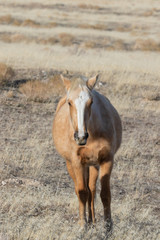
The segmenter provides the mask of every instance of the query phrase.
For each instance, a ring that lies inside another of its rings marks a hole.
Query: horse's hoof
[[[111,233],[112,231],[113,223],[111,219],[109,221],[108,219],[105,223],[105,228],[108,233]]]

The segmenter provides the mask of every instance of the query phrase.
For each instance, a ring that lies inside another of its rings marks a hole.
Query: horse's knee
[[[87,202],[88,196],[88,191],[86,190],[79,190],[78,193],[79,199],[80,197],[81,202],[85,204]]]

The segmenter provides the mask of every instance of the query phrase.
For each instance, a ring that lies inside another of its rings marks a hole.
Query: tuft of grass
[[[46,24],[40,23],[30,19],[26,19],[24,20],[15,18],[10,15],[5,15],[0,17],[0,24],[12,25],[19,26],[28,27],[39,28],[39,27],[46,28],[50,28],[58,26],[56,22],[50,22]]]
[[[46,82],[42,82],[38,80],[31,80],[23,84],[19,87],[19,91],[28,99],[26,100],[37,102],[48,102],[52,101],[52,98],[57,95],[61,95],[63,92],[63,87],[61,83],[61,80],[59,75],[56,75],[52,77]]]
[[[142,15],[145,17],[149,17],[154,15],[154,9],[149,10],[145,11]]]
[[[14,94],[15,93],[11,90],[7,91],[9,92],[5,92],[7,93],[5,94],[7,98],[13,98]]]
[[[40,24],[36,22],[35,21],[30,19],[27,19],[23,21],[21,25],[23,26],[36,27],[40,27]]]
[[[66,46],[71,46],[73,43],[75,39],[76,38],[72,35],[67,33],[60,33],[59,36],[59,40],[61,45]]]
[[[97,10],[101,9],[100,6],[96,5],[86,4],[82,3],[78,5],[79,8],[84,9],[90,9]]]
[[[9,66],[8,66],[4,63],[0,63],[0,86],[5,84],[7,81],[11,80],[11,79],[15,74],[14,70]]]
[[[0,19],[0,24],[5,24],[10,25],[8,24],[12,25],[19,26],[22,24],[22,21],[18,19],[13,18],[11,15],[3,15],[5,16],[1,16]]]
[[[160,101],[160,93],[157,91],[153,91],[155,92],[151,91],[147,90],[149,91],[144,91],[143,96],[146,100],[151,101]],[[158,88],[157,90],[159,90]]]
[[[3,15],[5,16],[1,16],[0,19],[0,24],[9,24],[13,23],[14,20],[11,15]]]
[[[96,42],[92,41],[86,41],[84,45],[86,48],[95,48],[96,46]]]
[[[34,40],[30,38],[31,37],[26,36],[23,34],[16,33],[14,34],[7,33],[3,34],[1,37],[0,35],[0,40],[4,42],[10,43],[23,42],[30,42]]]
[[[43,44],[51,44],[51,45],[55,44],[59,42],[57,38],[55,37],[49,37],[51,38],[42,39],[38,38],[37,40],[36,38],[36,43]]]
[[[112,46],[114,50],[125,50],[125,44],[123,40],[119,39],[118,39],[111,44],[114,46]]]
[[[132,29],[133,28],[129,25],[125,24],[121,24],[119,25],[117,26],[119,27],[115,27],[115,30],[119,32],[130,32]]]
[[[134,50],[150,51],[160,51],[160,42],[156,42],[155,40],[151,39],[147,39],[145,40],[141,39],[137,39],[135,43],[133,49],[134,47]]]

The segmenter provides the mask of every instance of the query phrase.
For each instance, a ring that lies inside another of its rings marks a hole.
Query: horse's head
[[[84,145],[87,143],[87,139],[89,135],[87,130],[90,117],[91,113],[91,108],[93,101],[92,90],[94,87],[98,78],[98,75],[94,77],[89,79],[88,80],[83,78],[82,80],[81,78],[74,80],[76,81],[71,81],[61,76],[62,79],[67,91],[67,100],[69,109],[70,117],[71,122],[74,130],[74,138],[77,144],[80,145]]]

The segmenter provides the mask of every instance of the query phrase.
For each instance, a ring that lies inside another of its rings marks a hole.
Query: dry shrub
[[[18,26],[20,26],[22,22],[21,20],[13,18],[11,15],[3,15],[5,16],[1,16],[0,19],[0,24],[10,24]]]
[[[40,24],[32,20],[28,19],[27,19],[24,21],[23,22],[21,25],[23,26],[36,27],[40,27]]]
[[[149,10],[145,12],[141,15],[147,17],[154,15],[152,14],[154,14],[154,10]]]
[[[135,43],[133,49],[134,47],[134,50],[150,51],[160,51],[160,43],[158,43],[152,39],[148,39],[144,40],[142,39],[137,39]]]
[[[95,48],[96,46],[96,42],[92,41],[86,41],[84,44],[85,47],[88,48]]]
[[[86,23],[81,23],[83,24],[79,24],[78,27],[81,28],[85,29],[89,29],[93,27],[94,26]]]
[[[1,16],[0,19],[0,24],[9,24],[17,26],[26,26],[38,28],[38,27],[42,27],[47,28],[56,27],[57,25],[57,23],[56,22],[52,22],[45,24],[41,24],[35,21],[30,19],[22,20],[14,18],[10,15],[3,15],[5,16]]]
[[[79,28],[88,29],[105,30],[107,30],[107,26],[102,24],[97,24],[93,25],[85,23],[81,24],[78,25]]]
[[[0,85],[4,85],[7,81],[11,80],[11,79],[15,74],[14,70],[10,67],[3,63],[0,63]]]
[[[116,31],[123,32],[130,32],[132,29],[132,27],[128,25],[124,24],[122,24],[115,28]]]
[[[8,43],[26,42],[28,43],[31,42],[35,42],[39,44],[55,44],[59,42],[59,41],[56,37],[44,38],[46,39],[34,37],[24,36],[26,35],[15,33],[17,34],[9,34],[7,33],[0,36],[0,40]]]
[[[78,7],[81,8],[85,9],[89,7],[88,6],[87,4],[82,4],[84,3],[80,4],[79,3]]]
[[[27,36],[26,36],[22,34],[15,34],[11,36],[11,42],[18,42],[27,41],[28,43],[29,39]]]
[[[14,34],[10,34],[6,33],[7,34],[2,34],[4,35],[0,36],[0,40],[8,43],[24,42],[30,42],[34,40],[34,38],[29,38],[29,37],[22,34],[17,34],[19,33]]]
[[[84,9],[90,9],[97,10],[102,9],[97,5],[86,4],[82,3],[83,4],[79,4],[78,7]]]
[[[61,95],[63,92],[63,88],[61,80],[59,75],[55,75],[46,82],[42,82],[38,80],[31,80],[25,83],[20,86],[19,91],[23,94],[24,94],[27,99],[27,100],[31,101],[40,102],[50,102],[54,96],[59,95]]]
[[[14,94],[14,92],[10,90],[10,91],[7,92],[6,95],[7,98],[13,98]]]
[[[4,15],[6,16],[1,16],[0,19],[0,23],[3,24],[11,24],[13,21],[13,17],[12,19],[11,15]]]
[[[11,35],[6,33],[2,34],[4,35],[0,35],[0,40],[4,42],[10,43],[11,41]]]
[[[154,91],[144,91],[143,94],[144,99],[148,100],[149,101],[160,101],[160,93],[157,91],[152,92]]]
[[[95,24],[94,26],[93,24],[93,29],[102,30],[106,30],[107,28],[108,27],[102,24]]]
[[[37,38],[36,43],[45,44],[51,44],[52,45],[58,43],[58,39],[55,37],[49,37],[51,38],[43,39],[38,39]]]
[[[57,23],[55,22],[51,22],[47,24],[46,23],[46,27],[50,28],[58,26],[57,25]]]
[[[114,41],[113,45],[113,49],[118,50],[125,50],[125,45],[123,41],[124,40],[119,39],[115,41]]]
[[[61,80],[60,75],[56,74],[58,75],[55,75],[49,79],[48,83],[49,87],[53,88],[56,95],[58,94],[59,96],[59,94],[62,95],[64,94],[64,88]]]
[[[64,46],[69,46],[73,44],[73,42],[75,39],[73,35],[66,33],[61,33],[60,35],[59,33],[59,38],[60,44],[62,44]]]

